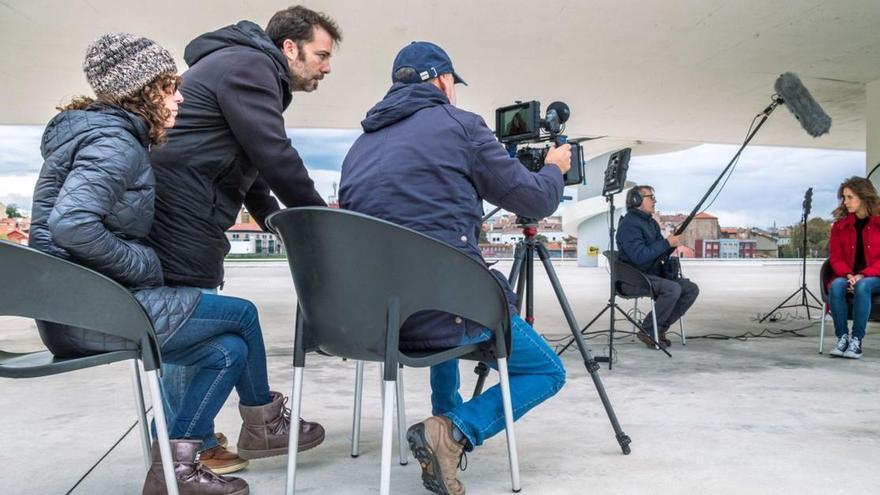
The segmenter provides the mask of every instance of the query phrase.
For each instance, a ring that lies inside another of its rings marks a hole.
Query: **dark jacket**
[[[154,251],[141,242],[150,230],[153,215],[154,179],[149,160],[147,126],[141,118],[116,107],[94,105],[88,109],[60,113],[48,125],[43,135],[41,149],[44,162],[34,191],[29,245],[33,248],[93,269],[131,289],[151,320],[161,345],[188,319],[200,296],[199,290],[164,287],[160,263]],[[130,342],[93,331],[44,322],[37,323],[45,345],[57,356],[76,355],[134,347]]]
[[[211,288],[221,285],[223,278],[223,260],[230,248],[225,232],[234,222],[243,203],[264,229],[263,218],[280,208],[269,189],[287,206],[325,205],[286,133],[282,113],[291,102],[291,75],[285,58],[259,26],[247,21],[199,36],[186,47],[184,57],[190,68],[184,74],[181,92],[185,100],[180,106],[175,127],[169,130],[167,142],[151,154],[157,183],[156,215],[149,242],[162,261],[166,281],[172,284]]]
[[[645,273],[658,276],[663,276],[661,268],[653,263],[671,247],[663,236],[659,225],[652,216],[636,208],[630,208],[625,216],[620,220],[616,237],[620,260],[634,265]]]
[[[529,172],[517,159],[510,157],[479,116],[450,105],[445,95],[432,84],[394,84],[384,98],[370,110],[362,124],[365,133],[356,140],[343,162],[339,195],[341,207],[374,216],[414,229],[444,242],[483,262],[478,246],[484,200],[524,216],[538,218],[552,214],[559,205],[563,189],[562,175],[556,167],[549,166],[536,173]],[[401,330],[401,347],[410,349],[454,346],[459,343],[465,331],[475,332],[480,326],[445,313],[426,312],[409,319]],[[511,305],[516,302],[504,276],[494,272],[505,288]]]
[[[843,277],[853,272],[855,261],[857,235],[855,225],[855,214],[850,213],[845,217],[835,222],[831,229],[829,244],[829,256],[830,264],[836,276]],[[872,277],[880,277],[880,216],[872,216],[863,230],[862,238],[865,260],[865,268],[861,271],[862,275]]]

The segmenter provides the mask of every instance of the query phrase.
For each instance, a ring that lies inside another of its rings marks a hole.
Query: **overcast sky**
[[[846,177],[865,174],[865,153],[856,152],[754,146],[746,149],[726,186],[708,212],[718,216],[722,226],[746,226],[769,227],[775,222],[780,226],[799,222],[804,192],[809,186],[814,188],[813,214],[828,218],[836,203],[836,188]],[[732,157],[738,147],[730,145],[704,145],[679,152],[633,158],[629,169],[628,180],[654,185],[661,213],[689,212]],[[0,202],[17,205],[29,211],[34,184],[42,162],[39,149],[42,126],[0,126]],[[360,131],[344,130],[292,130],[287,131],[294,145],[303,157],[320,193],[326,197],[333,193],[333,183],[338,181],[342,159]]]

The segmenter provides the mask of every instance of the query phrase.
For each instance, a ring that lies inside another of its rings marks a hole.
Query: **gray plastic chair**
[[[650,279],[640,270],[632,264],[620,260],[616,252],[613,261],[610,257],[610,251],[606,251],[602,253],[606,258],[615,263],[615,272],[617,280],[615,284],[616,295],[622,299],[633,300],[634,304],[634,310],[638,313],[638,300],[644,297],[649,299],[651,304],[651,311],[654,333],[653,337],[655,342],[659,342],[659,338],[654,304],[656,297],[653,285]],[[683,326],[683,316],[679,321],[681,344],[686,346],[686,333]],[[625,284],[629,286],[627,292],[624,292],[621,284]],[[633,329],[633,336],[639,329]]]
[[[280,211],[267,218],[267,224],[282,237],[288,253],[288,259],[299,302],[294,342],[294,379],[292,401],[292,417],[299,417],[305,353],[316,349],[333,356],[384,363],[383,430],[380,493],[389,494],[392,433],[392,401],[398,376],[398,366],[426,367],[457,358],[485,361],[497,361],[504,407],[512,486],[514,493],[520,489],[519,473],[507,365],[510,337],[510,317],[508,304],[501,285],[483,265],[452,247],[413,230],[362,214],[329,208],[305,207]],[[400,325],[413,314],[425,310],[440,310],[461,316],[494,330],[494,339],[488,342],[429,352],[407,352],[398,349]],[[287,494],[294,493],[298,431],[291,430],[288,465]]]
[[[0,263],[7,278],[16,282],[0,286],[0,315],[21,317],[86,328],[126,339],[139,344],[139,350],[116,351],[75,358],[56,358],[48,350],[26,353],[13,353],[0,350],[0,378],[34,378],[69,372],[130,359],[138,419],[146,468],[151,464],[151,448],[137,360],[142,360],[149,382],[165,478],[169,494],[178,495],[158,377],[161,362],[158,343],[151,322],[137,301],[128,290],[105,276],[81,266],[20,245],[0,241]]]
[[[820,269],[820,293],[823,304],[823,309],[822,318],[820,326],[819,345],[819,353],[823,354],[826,319],[830,310],[828,299],[828,284],[836,277],[830,265],[830,260],[826,259]],[[880,294],[872,294],[872,311],[869,319],[877,322],[880,316],[877,311],[880,306]],[[847,293],[848,313],[848,320],[852,318],[852,295]]]

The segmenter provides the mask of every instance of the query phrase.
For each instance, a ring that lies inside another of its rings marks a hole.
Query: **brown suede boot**
[[[171,447],[172,458],[180,495],[249,495],[249,489],[247,483],[240,478],[220,476],[204,468],[198,460],[198,451],[202,442],[195,440],[171,440]],[[163,495],[167,494],[158,443],[154,441],[152,451],[152,464],[147,474],[143,489],[143,495]]]
[[[243,422],[238,442],[238,455],[245,459],[254,459],[288,454],[289,433],[291,420],[290,415],[290,409],[284,406],[287,399],[277,392],[270,392],[272,399],[270,403],[260,406],[247,406],[239,405],[239,409]],[[323,442],[325,435],[323,427],[317,423],[304,421],[300,417],[299,426],[298,451],[308,450]]]
[[[419,462],[422,469],[422,480],[425,488],[434,493],[444,495],[465,495],[465,486],[455,477],[464,451],[464,446],[454,440],[452,422],[444,416],[433,416],[412,426],[407,431],[407,439],[413,455]]]
[[[248,466],[249,461],[242,458],[226,449],[222,445],[218,445],[210,449],[200,452],[199,459],[202,465],[216,474],[230,474],[244,469]]]
[[[671,340],[667,338],[667,332],[663,332],[659,334],[658,341],[664,345],[664,346],[669,347],[673,344]]]

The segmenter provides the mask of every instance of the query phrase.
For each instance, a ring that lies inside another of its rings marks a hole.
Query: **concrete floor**
[[[799,265],[714,262],[685,264],[686,274],[700,285],[702,294],[684,322],[691,339],[685,348],[675,341],[670,359],[626,338],[617,343],[615,369],[599,371],[624,431],[632,438],[632,455],[622,456],[593,385],[576,350],[563,355],[569,378],[563,391],[516,423],[524,494],[679,494],[880,493],[880,476],[874,468],[880,447],[879,404],[880,346],[871,323],[862,361],[834,359],[817,354],[818,321],[806,321],[804,311],[783,310],[778,321],[759,326],[755,316],[774,307],[799,286]],[[0,494],[64,494],[134,421],[129,364],[116,364],[45,379],[0,381],[0,436],[5,444],[0,454]],[[305,376],[303,416],[323,423],[329,433],[323,446],[300,455],[298,494],[349,494],[378,492],[381,416],[377,365],[367,366],[361,457],[349,457],[354,364],[337,359],[309,356]],[[293,299],[286,264],[236,263],[228,265],[226,294],[250,298],[259,306],[267,343],[270,380],[274,388],[289,393],[292,379],[290,356]],[[140,493],[144,467],[135,430],[72,493]],[[498,435],[469,457],[468,469],[459,475],[471,494],[509,494],[509,478],[504,435]],[[581,325],[601,308],[607,298],[607,275],[602,268],[579,268],[570,263],[556,268]],[[255,461],[242,473],[254,494],[283,494],[285,457]],[[540,270],[536,291],[536,328],[555,339],[569,331]],[[408,423],[430,414],[427,370],[406,369],[405,376]],[[0,348],[9,351],[41,347],[32,322],[0,316]],[[423,494],[416,462],[392,467],[392,492]],[[744,332],[802,328],[803,339],[789,334],[777,339],[717,340],[692,338],[708,334],[738,335]],[[235,442],[240,424],[234,396],[218,417],[215,425]],[[473,386],[472,365],[463,364],[463,391]],[[606,352],[607,338],[588,341],[597,356]],[[808,281],[816,282],[819,265],[808,265]]]

